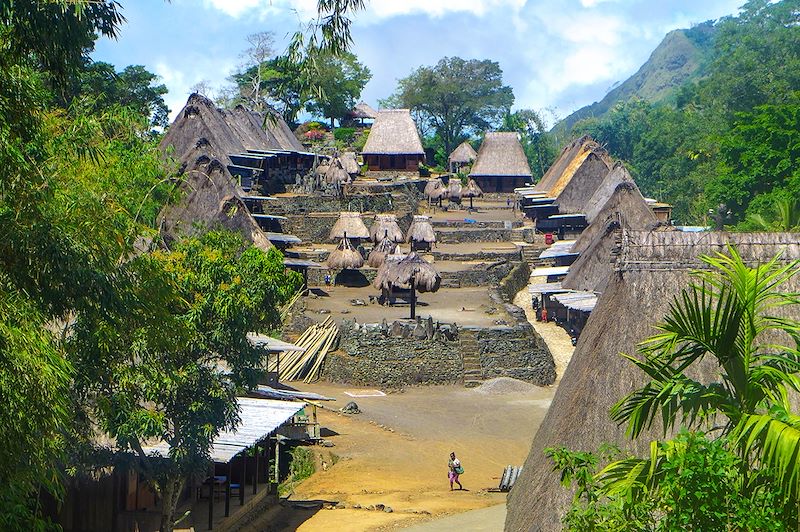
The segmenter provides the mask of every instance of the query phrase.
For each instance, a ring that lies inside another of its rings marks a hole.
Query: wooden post
[[[244,491],[245,493],[246,473],[246,462],[247,456],[245,451],[242,455],[242,462],[241,475],[239,495],[240,501],[240,506],[244,506],[245,498]]]
[[[233,468],[232,467],[232,460],[228,462],[227,483],[226,482],[225,504],[225,517],[229,517],[230,513],[230,508],[231,488]]]
[[[120,481],[118,467],[114,467],[112,474],[112,497],[111,531],[116,532],[118,529],[117,525],[120,496]]]
[[[211,530],[213,529],[213,517],[214,495],[215,482],[214,473],[214,467],[212,462],[211,470],[210,483],[209,501],[208,510],[208,529]]]
[[[411,319],[414,319],[416,316],[415,308],[416,304],[416,300],[415,279],[413,275],[410,280],[411,298]]]
[[[259,469],[259,455],[260,449],[258,443],[256,443],[254,449],[254,458],[255,456],[254,470],[253,495],[257,494],[258,479]]]

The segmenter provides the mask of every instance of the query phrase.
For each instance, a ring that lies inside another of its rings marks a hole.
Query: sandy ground
[[[524,289],[517,293],[514,300],[514,304],[524,310],[528,320],[532,325],[538,334],[544,339],[550,350],[555,362],[557,377],[556,384],[560,381],[572,356],[575,348],[572,344],[570,335],[561,327],[551,322],[544,323],[536,321],[534,312],[532,306],[531,296],[526,285]]]
[[[355,388],[345,386],[325,384],[298,386],[337,398],[330,408],[338,408],[350,400],[355,400],[364,413],[349,417],[329,410],[320,412],[321,425],[337,434],[326,438],[336,445],[332,448],[316,447],[331,464],[334,460],[330,452],[339,457],[337,462],[303,482],[291,497],[292,501],[320,500],[345,505],[344,509],[289,512],[271,523],[282,530],[321,531],[392,530],[478,509],[495,507],[494,511],[476,515],[474,523],[497,524],[500,515],[496,507],[505,503],[505,494],[485,491],[497,485],[504,466],[511,464],[521,465],[528,453],[530,442],[550,404],[554,389],[530,387],[529,391],[498,395],[481,393],[480,389],[468,389],[458,386],[443,386],[411,388],[381,397],[349,398],[344,392]],[[450,491],[447,479],[447,459],[450,451],[455,451],[464,464],[466,472],[461,478],[466,491]],[[363,508],[377,503],[392,507],[393,513]],[[431,524],[426,530],[440,530],[437,524]],[[460,530],[481,530],[462,525]]]

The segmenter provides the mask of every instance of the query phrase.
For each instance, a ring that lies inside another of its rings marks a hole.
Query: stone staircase
[[[483,383],[483,373],[480,361],[478,344],[473,332],[467,330],[461,329],[459,333],[460,346],[464,373],[463,378],[464,386],[468,388],[476,387]]]

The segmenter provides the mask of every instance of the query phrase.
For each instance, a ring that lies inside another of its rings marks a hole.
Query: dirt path
[[[471,510],[505,505],[505,494],[486,492],[487,488],[495,487],[505,465],[520,465],[528,453],[530,442],[552,399],[553,388],[535,388],[523,393],[488,394],[458,386],[437,386],[409,389],[381,397],[355,398],[363,413],[355,416],[345,416],[329,410],[320,413],[321,425],[337,434],[327,438],[336,445],[331,448],[317,448],[328,460],[327,470],[319,471],[300,485],[290,499],[296,501],[320,500],[342,503],[343,508],[295,512],[272,525],[279,529],[309,531],[346,530],[350,531],[391,530]],[[466,467],[461,482],[468,491],[449,491],[446,465],[449,451],[455,451]],[[333,385],[316,385],[303,387],[337,398],[334,408],[339,408],[352,398],[342,393],[353,388]],[[380,504],[390,507],[392,512],[365,509]]]
[[[514,300],[514,304],[524,310],[528,320],[536,331],[544,340],[550,350],[555,362],[557,376],[556,379],[556,384],[560,381],[573,354],[575,348],[568,333],[561,327],[550,322],[544,323],[536,321],[530,294],[527,285],[524,289],[517,293]]]

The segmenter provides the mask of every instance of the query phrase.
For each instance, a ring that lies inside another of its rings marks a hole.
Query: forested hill
[[[645,194],[675,204],[674,217],[680,223],[705,223],[710,210],[717,212],[722,203],[730,213],[725,222],[741,229],[774,229],[800,227],[800,55],[800,0],[765,1],[750,0],[738,14],[681,33],[701,52],[690,60],[698,65],[678,87],[668,87],[664,58],[670,54],[656,52],[638,74],[618,88],[615,101],[604,101],[594,105],[608,105],[606,113],[577,120],[568,132],[574,136],[589,134],[604,145],[614,157],[625,162]],[[681,34],[674,31],[666,41],[674,50]]]
[[[668,100],[673,97],[677,89],[687,82],[697,79],[702,73],[704,65],[713,49],[712,40],[715,27],[712,22],[707,22],[688,29],[679,29],[668,33],[649,58],[635,74],[608,92],[603,99],[580,109],[571,114],[557,124],[554,129],[560,131],[568,131],[579,120],[592,117],[600,117],[606,114],[616,103],[637,98],[653,103]]]

